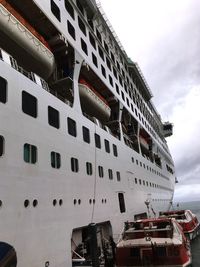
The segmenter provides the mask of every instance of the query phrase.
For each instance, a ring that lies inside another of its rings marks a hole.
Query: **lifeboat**
[[[0,0],[0,46],[15,58],[24,67],[29,71],[33,71],[42,77],[45,78],[49,77],[53,71],[55,66],[55,62],[53,54],[44,38],[22,17],[6,0]]]
[[[144,137],[140,135],[139,138],[140,144],[147,150],[149,150],[149,146],[148,142]]]
[[[195,238],[199,233],[200,224],[196,216],[189,210],[177,210],[179,211],[175,211],[161,212],[160,215],[165,216],[169,218],[175,218],[179,224],[180,224],[183,229],[184,234],[191,240]]]
[[[182,228],[175,219],[161,218],[157,219],[145,219],[134,222],[126,222],[122,237],[122,239],[118,242],[116,252],[116,266],[120,267],[153,266],[180,267],[185,267],[191,265],[191,255],[190,246],[189,242],[184,235]]]
[[[108,103],[92,86],[83,79],[80,79],[79,82],[80,102],[81,102],[82,110],[83,110],[89,115],[97,118],[102,121],[107,121],[109,118],[111,113],[111,109],[108,104]]]

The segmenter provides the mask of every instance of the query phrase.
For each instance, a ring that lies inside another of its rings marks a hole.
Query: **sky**
[[[173,136],[167,138],[169,148],[175,163],[177,177],[180,182],[176,185],[174,201],[187,201],[200,200],[200,0],[125,0],[121,1],[111,0],[100,0],[102,6],[106,14],[128,55],[134,61],[138,62],[154,96],[152,100],[161,116],[163,121],[171,121],[174,125],[174,132]]]

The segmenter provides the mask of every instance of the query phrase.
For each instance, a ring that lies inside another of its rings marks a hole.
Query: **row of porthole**
[[[63,200],[62,199],[56,200],[58,199],[54,199],[52,203],[53,203],[53,206],[56,206],[58,202],[59,206],[62,206],[63,202]],[[26,208],[30,206],[30,202],[27,198],[24,202],[24,207]],[[38,204],[38,200],[34,199],[32,203],[33,207],[36,207]]]
[[[78,199],[74,199],[73,204],[74,202],[74,205],[78,204],[79,206],[81,203],[81,199],[76,200]],[[89,199],[89,204],[95,204],[96,200],[95,202],[95,199]],[[107,201],[107,199],[102,199],[101,201],[102,203],[106,203]]]
[[[58,204],[60,206],[64,205],[63,204],[63,200],[62,199],[56,200],[58,199],[54,199],[52,203],[53,203],[53,206],[56,206]],[[31,201],[27,199],[24,202],[24,207],[26,208],[30,206],[31,205]],[[79,206],[81,203],[81,199],[74,199],[73,201],[74,205],[78,204]],[[35,198],[32,202],[32,206],[35,207],[38,205],[38,200],[36,199]],[[89,199],[89,204],[93,204],[91,203],[95,204],[95,199]],[[101,199],[103,200],[100,202],[105,203],[107,202],[107,199]],[[1,199],[0,202],[0,207],[2,207],[3,203]]]

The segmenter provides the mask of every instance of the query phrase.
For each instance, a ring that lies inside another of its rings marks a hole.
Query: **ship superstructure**
[[[88,260],[88,264],[99,250],[97,266],[106,259],[106,247],[112,251],[113,240],[118,240],[124,222],[145,211],[151,214],[168,209],[173,197],[175,180],[174,165],[164,137],[172,135],[172,123],[163,123],[151,100],[152,94],[138,65],[128,57],[101,8],[92,0],[83,1],[57,0],[14,0],[0,0],[0,188],[0,227],[1,231],[0,250],[0,266],[38,267],[43,266],[72,266],[83,260]]]

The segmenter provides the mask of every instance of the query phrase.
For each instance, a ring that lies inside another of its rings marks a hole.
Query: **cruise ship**
[[[168,210],[172,202],[176,178],[174,164],[165,139],[173,133],[173,125],[169,122],[163,122],[152,102],[152,93],[137,63],[129,58],[100,5],[93,0],[0,0],[0,267],[32,267],[113,266],[115,259],[115,243],[119,238],[125,221],[147,216],[152,217],[157,215],[159,211]]]

